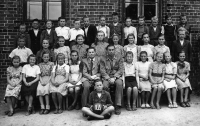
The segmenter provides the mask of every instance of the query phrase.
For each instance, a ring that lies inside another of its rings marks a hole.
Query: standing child
[[[65,46],[65,40],[63,36],[58,36],[58,48],[54,49],[54,52],[56,56],[60,53],[64,54],[65,58],[65,64],[68,64],[69,63],[70,55],[70,48],[67,46]]]
[[[115,55],[118,57],[122,57],[123,59],[124,55],[124,50],[123,46],[119,45],[119,40],[120,40],[118,35],[116,34],[115,33],[112,37],[112,41],[114,42],[115,50]]]
[[[185,39],[189,41],[190,41],[191,37],[190,39],[191,27],[189,24],[188,24],[186,15],[182,14],[181,14],[179,18],[180,20],[179,24],[177,26],[177,33],[179,33],[179,28],[183,27],[184,28],[187,30],[186,33]]]
[[[149,97],[151,92],[151,83],[150,83],[148,74],[149,72],[149,67],[151,63],[150,61],[149,63],[147,56],[147,52],[145,51],[141,51],[140,53],[140,57],[139,62],[136,63],[136,71],[138,71],[139,81],[139,86],[140,84],[139,90],[141,91],[141,95],[142,103],[141,108],[150,108],[150,106],[148,102],[149,101]]]
[[[70,45],[70,50],[72,47],[72,46],[76,44],[76,36],[80,34],[84,36],[84,31],[79,27],[81,26],[80,21],[79,19],[75,19],[74,22],[74,28],[70,29],[69,31],[69,35],[70,41],[69,39],[70,43],[69,41]]]
[[[66,19],[63,17],[59,17],[58,20],[58,25],[60,25],[56,28],[55,29],[55,30],[57,34],[57,36],[63,36],[65,41],[64,45],[67,46],[69,46],[70,42],[69,44],[69,32],[70,28],[64,25],[66,25]]]
[[[158,24],[158,18],[155,16],[151,18],[151,23],[152,23],[150,27],[149,25],[149,29],[150,43],[151,45],[156,46],[158,45],[158,38],[162,33],[161,34],[162,29],[161,25]]]
[[[175,79],[177,72],[177,65],[173,62],[171,62],[171,57],[170,53],[164,53],[165,62],[165,66],[166,70],[165,74],[164,83],[163,81],[165,88],[166,93],[167,91],[167,96],[169,104],[168,107],[171,108],[176,108],[178,107],[176,101],[177,87],[177,83],[176,85]],[[171,96],[172,94],[173,102],[172,104]]]
[[[171,15],[167,15],[165,16],[166,24],[163,25],[163,31],[162,31],[164,35],[166,40],[166,45],[170,48],[168,49],[172,50],[173,41],[177,40],[176,39],[176,27],[174,24],[173,26],[172,17]]]
[[[87,115],[88,115],[88,122],[89,120],[98,119],[108,119],[110,118],[113,111],[114,111],[114,107],[112,106],[113,102],[111,101],[111,97],[109,93],[107,91],[103,90],[103,86],[102,81],[98,80],[96,80],[95,85],[95,90],[91,92],[89,98],[89,102],[87,106],[82,108],[82,112]]]
[[[40,106],[41,104],[41,109],[40,114],[48,114],[50,112],[49,95],[49,89],[51,76],[51,72],[53,68],[54,64],[54,63],[49,61],[50,57],[50,54],[47,52],[43,52],[42,55],[43,62],[39,64],[40,69],[41,73],[40,75],[40,79],[37,89],[37,96],[39,96]],[[44,100],[42,99],[45,99],[46,107],[44,104]]]
[[[130,51],[126,52],[126,53],[124,65],[125,70],[124,73],[124,79],[127,96],[127,110],[129,111],[133,110],[131,111],[135,111],[137,110],[136,107],[136,102],[138,95],[139,80],[138,71],[136,71],[136,67],[134,62],[133,64],[133,58],[134,56],[132,52]],[[130,103],[131,96],[131,92],[133,92],[133,100],[132,109]]]
[[[38,53],[36,52],[39,51],[41,46],[39,45],[41,45],[40,42],[41,30],[39,28],[39,20],[38,19],[34,19],[32,22],[32,28],[33,29],[29,30],[28,34],[29,33],[31,41],[31,48],[29,48],[33,51],[33,55],[34,54]]]
[[[96,49],[96,55],[100,57],[102,56],[106,56],[106,48],[108,45],[107,41],[106,43],[105,40],[105,33],[102,31],[98,31],[97,34],[97,41],[90,46],[93,47]]]
[[[137,36],[137,31],[135,27],[131,26],[132,22],[132,19],[129,17],[128,16],[125,20],[125,23],[126,25],[123,30],[124,34],[124,41],[123,45],[128,45],[129,44],[128,37],[129,34],[134,34],[135,37],[134,36],[135,39],[135,44],[137,44],[137,38],[135,38]]]
[[[111,45],[112,41],[113,35],[118,35],[119,39],[119,44],[122,45],[122,40],[123,30],[123,26],[120,22],[119,24],[119,16],[117,12],[114,12],[112,15],[113,22],[109,24],[110,31],[110,35],[109,42]]]
[[[31,48],[31,43],[30,36],[26,31],[26,25],[24,24],[20,24],[19,29],[18,35],[15,36],[14,44],[14,48],[16,48],[18,45],[18,39],[23,37],[24,39],[25,37],[26,45],[24,45],[28,48]]]
[[[50,53],[49,54],[49,59],[51,62],[55,62],[56,58],[55,60],[55,55],[53,51],[51,50],[49,50],[49,40],[45,39],[42,41],[42,47],[40,51],[38,51],[36,55],[37,59],[37,64],[41,63],[43,59],[43,56],[42,56],[44,52]]]
[[[21,90],[22,74],[22,68],[23,67],[19,66],[20,62],[20,57],[18,56],[14,56],[12,59],[12,66],[8,67],[7,70],[7,85],[5,93],[5,99],[8,104],[9,110],[9,111],[4,112],[9,115],[7,116],[11,116],[15,113],[14,112],[15,105],[19,97],[19,94]]]
[[[156,56],[155,56],[158,52],[163,54],[167,52],[170,53],[170,51],[169,46],[168,48],[165,44],[164,46],[165,40],[165,39],[164,35],[160,35],[158,38],[158,42],[159,44],[158,45],[154,47],[154,59],[156,59]]]
[[[39,78],[40,70],[39,66],[35,65],[36,61],[36,56],[33,54],[31,54],[28,58],[28,64],[24,66],[22,70],[23,76],[23,82],[25,83],[22,83],[22,93],[25,97],[26,100],[28,104],[28,112],[26,114],[27,116],[33,113],[33,114],[35,113],[33,104],[36,96],[36,92],[38,84]]]
[[[135,43],[135,35],[133,34],[129,34],[127,37],[129,44],[125,46],[124,47],[124,51],[126,52],[131,51],[132,52],[134,56],[133,59],[133,63],[136,63],[138,59],[138,47]]]
[[[145,17],[143,16],[139,16],[138,19],[138,26],[136,27],[137,33],[137,42],[138,40],[137,45],[143,45],[142,36],[144,33],[150,34],[149,33],[149,29],[147,25],[145,23]]]
[[[97,31],[103,31],[104,33],[104,38],[105,40],[103,41],[108,42],[108,38],[110,37],[110,29],[107,25],[106,27],[106,17],[104,16],[100,16],[99,19],[100,20],[100,24],[96,27],[97,29]]]
[[[40,37],[40,43],[42,47],[42,43],[44,39],[45,39],[49,40],[49,49],[54,49],[56,45],[57,41],[57,35],[55,31],[55,30],[52,29],[52,26],[53,24],[51,20],[47,20],[46,23],[46,30],[43,30]]]
[[[177,63],[177,71],[176,82],[178,86],[178,88],[180,91],[180,103],[181,101],[180,106],[183,107],[190,107],[190,104],[188,100],[189,92],[191,90],[192,90],[189,79],[188,80],[189,76],[190,68],[190,64],[187,62],[185,60],[186,55],[184,51],[183,51],[179,53],[179,61],[175,62]]]
[[[153,62],[154,54],[154,46],[148,43],[150,42],[150,41],[148,33],[144,33],[142,36],[142,40],[144,44],[144,45],[139,46],[138,50],[138,54],[140,54],[140,52],[145,51],[147,52],[147,57],[149,62]]]
[[[153,93],[152,91],[151,102],[150,104],[152,109],[155,109],[154,103],[154,99],[156,95],[156,108],[159,109],[161,108],[159,104],[162,93],[164,89],[163,80],[164,80],[165,70],[165,66],[166,65],[162,64],[163,56],[163,54],[159,52],[156,55],[156,61],[151,64],[150,67],[149,75],[150,81],[152,85]]]
[[[79,56],[78,56],[80,61],[85,58],[87,58],[87,49],[90,47],[88,45],[84,44],[85,39],[84,35],[80,34],[79,33],[76,37],[76,40],[77,44],[72,46],[72,50],[76,50],[78,52]]]
[[[71,60],[69,68],[70,69],[69,72],[69,81],[68,88],[70,95],[71,93],[74,100],[72,104],[68,109],[69,110],[73,110],[75,107],[77,111],[78,110],[79,110],[81,106],[80,105],[80,91],[82,83],[81,81],[83,68],[83,63],[79,60],[78,53],[77,51],[73,50],[72,49],[71,56]]]
[[[57,65],[53,67],[51,79],[50,92],[51,94],[52,92],[52,97],[56,110],[55,109],[54,114],[59,114],[63,112],[62,107],[63,96],[66,96],[67,94],[67,89],[68,83],[67,83],[69,76],[69,66],[65,64],[65,58],[64,54],[60,53],[57,56]]]
[[[25,39],[26,38],[20,38],[22,37],[18,38],[18,47],[12,51],[9,55],[9,58],[12,58],[16,55],[20,57],[20,66],[22,66],[23,67],[26,63],[27,65],[27,60],[30,54],[31,56],[32,52],[29,48],[25,47],[25,42],[26,44]]]

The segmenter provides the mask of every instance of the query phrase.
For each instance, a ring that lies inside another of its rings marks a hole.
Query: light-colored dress
[[[60,47],[56,49],[54,49],[55,55],[59,55],[57,54],[62,53],[65,55],[65,64],[68,64],[69,63],[70,55],[70,48],[67,46],[62,46],[64,47]]]
[[[137,73],[148,78],[149,69],[151,62],[137,62],[136,65],[136,70],[139,72]],[[139,88],[141,92],[143,91],[147,91],[151,92],[151,84],[149,80],[145,81],[144,80],[140,80],[139,86],[141,86]]]
[[[7,74],[10,78],[13,83],[14,85],[15,83],[15,87],[14,87],[9,84],[8,84],[6,88],[5,97],[15,96],[13,97],[17,98],[19,97],[19,94],[21,90],[21,81],[19,84],[20,77],[22,73],[22,67],[18,67],[17,69],[12,66],[10,67],[8,67],[7,70]],[[12,88],[14,89],[11,89]]]
[[[116,56],[124,58],[124,50],[123,46],[119,45],[114,45],[115,47],[115,54]]]
[[[43,63],[45,62],[39,64],[39,65],[41,73],[40,75],[43,80],[43,82],[47,85],[43,86],[39,80],[39,83],[37,89],[37,96],[43,96],[47,94],[49,94],[49,88],[51,81],[47,81],[49,80],[51,76],[51,72],[53,68],[54,64],[53,62]]]
[[[169,47],[168,47],[164,45],[162,46],[158,45],[154,47],[154,54],[155,56],[157,52],[158,54],[158,52],[163,54],[167,52],[170,53],[170,51]]]
[[[179,67],[179,62],[176,62],[177,66],[177,74],[182,77],[185,77],[186,76],[186,72],[189,72],[190,70],[190,64],[188,62],[184,61],[185,66],[182,68],[181,67],[180,65]],[[185,88],[189,87],[190,89],[191,90],[192,90],[190,82],[188,78],[187,78],[185,82],[184,82],[178,78],[176,76],[176,82],[178,86],[178,88],[179,90]]]
[[[138,46],[134,44],[135,45],[131,45],[127,44],[129,45],[124,46],[124,51],[126,52],[131,51],[132,52],[134,56],[133,59],[133,63],[136,63],[138,58],[137,59],[138,55]]]
[[[93,47],[96,49],[96,56],[102,57],[100,56],[106,56],[106,48],[108,45],[108,43],[107,42],[99,43],[97,41],[97,45],[94,44],[94,43],[90,46]]]
[[[156,74],[162,75],[163,73],[164,71],[165,73],[165,64],[159,63],[157,61],[152,63],[151,63],[149,68],[152,70],[152,74]],[[154,76],[152,75],[152,79],[157,82],[161,81],[162,77],[156,76]],[[162,87],[164,90],[164,86],[163,83],[159,84],[152,84],[153,89],[155,87],[161,86],[159,87]]]
[[[149,44],[147,45],[139,46],[139,53],[138,54],[139,56],[141,51],[146,51],[147,53],[148,60],[149,62],[153,62],[154,52],[154,46]]]
[[[69,73],[69,66],[65,64],[61,65],[60,67],[59,63],[57,66],[56,64],[53,68],[52,72],[55,73],[55,82],[63,81],[64,78],[65,80],[66,74],[67,73]],[[52,84],[50,84],[50,93],[59,93],[63,95],[64,96],[68,95],[67,94],[67,92],[68,82],[65,82],[59,85],[60,86],[55,86]]]
[[[78,64],[74,64],[69,66],[70,72],[71,77],[73,81],[77,81],[79,77],[80,73],[81,75],[80,71],[81,73],[80,68],[80,63],[81,63],[79,60]],[[79,85],[81,85],[82,84],[81,79],[80,79],[78,83],[75,85],[74,85],[70,83],[69,82],[68,87],[73,87]]]
[[[174,62],[170,62],[172,63],[165,64],[166,71],[165,74],[169,74],[172,75],[172,74],[176,75],[177,73],[177,64],[174,63]],[[164,80],[163,84],[164,82],[165,91],[170,88],[177,88],[177,84],[176,84],[175,80],[172,80],[169,82],[165,80]]]

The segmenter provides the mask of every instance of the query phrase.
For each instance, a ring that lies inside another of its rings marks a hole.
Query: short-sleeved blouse
[[[148,60],[149,62],[153,62],[153,58],[154,54],[153,49],[154,51],[154,46],[149,44],[148,45],[144,45],[139,47],[141,53],[141,51],[146,51],[147,52]]]
[[[156,62],[152,62],[154,63],[151,63],[150,68],[152,71],[152,73],[162,74],[165,70],[165,64],[160,63]]]
[[[39,66],[41,73],[40,77],[41,75],[41,77],[46,76],[50,76],[51,74],[52,68],[53,70],[54,63],[53,62],[43,63],[45,62],[41,63],[40,62]]]
[[[104,42],[100,44],[98,42],[96,46],[93,42],[93,44],[91,46],[95,48],[96,50],[96,55],[99,56],[106,56],[106,48],[108,45],[108,43]]]
[[[144,76],[148,77],[149,67],[151,63],[152,62],[143,62],[145,63],[141,62],[137,62],[136,65],[136,70],[138,70],[138,73]]]
[[[61,65],[60,67],[59,63],[57,66],[56,64],[53,68],[52,72],[55,72],[56,75],[60,75],[65,76],[67,72],[68,74],[69,72],[69,66],[65,64]]]
[[[17,69],[12,66],[10,67],[8,67],[7,70],[7,74],[10,78],[11,80],[16,81],[18,82],[20,78],[20,76],[22,72],[22,67],[21,66],[17,68]]]
[[[26,77],[35,77],[39,74],[41,73],[40,70],[40,69],[38,65],[30,66],[30,64],[28,64],[24,66],[22,70],[22,73],[26,75]]]
[[[135,77],[136,68],[134,63],[129,64],[125,62],[124,63],[125,73],[125,77],[128,76],[134,76]]]
[[[169,74],[177,74],[177,65],[173,62],[166,64],[165,65],[166,72],[164,73]]]

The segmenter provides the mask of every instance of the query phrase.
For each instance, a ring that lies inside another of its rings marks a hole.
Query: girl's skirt
[[[136,83],[136,78],[133,76],[128,76],[126,77],[125,78],[125,87],[126,89],[130,87],[133,88],[133,87],[137,87],[138,89],[137,81]]]
[[[36,96],[36,92],[38,84],[38,81],[34,83],[30,86],[26,86],[23,82],[22,86],[22,90],[21,88],[22,91],[22,94],[25,96],[29,96],[30,95],[34,97]],[[36,79],[35,77],[27,77],[26,80],[26,82],[30,82]]]
[[[139,87],[140,85],[140,91],[142,92],[143,91],[147,91],[151,92],[151,82],[150,84],[149,80],[145,81],[141,80],[143,81],[140,81]]]
[[[192,90],[190,82],[188,78],[187,78],[185,82],[184,82],[178,78],[176,78],[176,82],[179,90],[181,90],[181,89],[189,87],[190,89],[191,90]]]
[[[177,84],[176,84],[175,80],[172,80],[168,82],[169,81],[164,80],[163,82],[165,89],[165,91],[171,88],[177,88]]]
[[[10,86],[12,85],[7,85],[5,93],[5,98],[8,97],[12,97],[10,96],[17,98],[18,100],[21,89],[21,85],[20,84],[15,87]]]

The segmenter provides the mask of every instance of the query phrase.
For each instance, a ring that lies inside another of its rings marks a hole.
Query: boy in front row
[[[101,80],[97,80],[95,83],[94,91],[90,93],[89,99],[89,103],[88,103],[87,107],[83,107],[82,110],[83,114],[88,116],[87,120],[100,119],[100,120],[103,119],[108,119],[110,118],[113,111],[114,111],[114,107],[112,106],[113,102],[111,101],[111,97],[109,93],[107,91],[103,90],[103,85]]]

